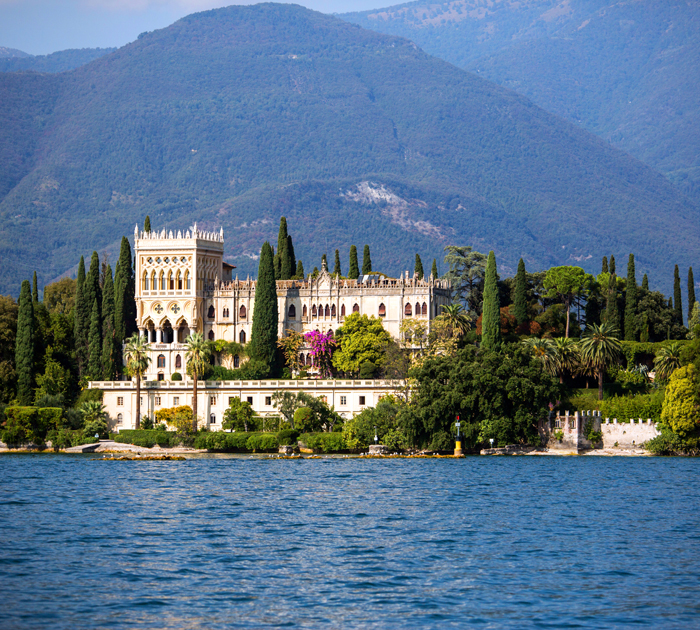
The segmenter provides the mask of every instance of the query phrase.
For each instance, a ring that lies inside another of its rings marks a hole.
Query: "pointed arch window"
[[[215,339],[215,335],[213,330],[210,330],[208,334],[208,339],[212,341]]]
[[[181,273],[178,269],[176,276],[176,286],[177,290],[182,290],[183,288],[183,283]]]
[[[173,276],[172,270],[171,269],[168,273],[168,284],[169,290],[174,290],[175,286],[175,282]]]
[[[144,291],[148,291],[150,286],[148,274],[147,272],[144,272],[143,279],[143,289]]]
[[[247,311],[245,305],[242,305],[239,310],[239,318],[243,320],[245,320],[247,316]]]
[[[303,306],[302,317],[305,318],[306,318],[308,313],[306,304]]]
[[[157,367],[160,368],[165,368],[165,357],[163,354],[159,354],[157,358]]]
[[[166,279],[165,275],[163,271],[161,271],[160,278],[160,290],[165,292],[166,288]]]
[[[288,311],[288,315],[289,319],[296,319],[296,308],[294,304],[292,304],[291,306],[290,304]]]
[[[215,317],[215,309],[213,305],[210,305],[208,309],[208,319],[214,319]]]
[[[386,308],[383,302],[379,306],[378,310],[378,314],[380,318],[382,318],[386,317]]]
[[[340,306],[342,307],[341,308],[340,317],[343,318],[345,317],[346,313],[346,308],[344,304]]]
[[[329,318],[331,315],[330,308],[328,304],[325,306],[324,317],[325,318]]]
[[[412,308],[410,303],[405,304],[404,315],[408,317],[412,316]]]
[[[331,307],[331,312],[330,314],[332,318],[335,318],[336,316],[336,306],[334,303]]]
[[[245,331],[241,330],[239,334],[239,343],[244,344],[246,343],[246,335]]]
[[[175,358],[175,368],[178,369],[182,367],[182,359],[180,354],[177,354]]]
[[[156,291],[158,289],[156,272],[154,270],[151,274],[151,290]]]
[[[420,303],[417,302],[415,305],[415,315],[418,316],[421,314],[421,310]]]
[[[426,303],[427,302],[423,302],[422,307],[422,314],[423,316],[427,316],[428,314],[428,307]]]
[[[359,305],[356,302],[353,306],[352,312],[355,313],[359,313],[360,311]]]
[[[317,310],[316,305],[312,305],[312,318],[316,318],[317,316]]]
[[[188,269],[185,274],[185,289],[187,290],[191,290],[191,279],[190,274]]]

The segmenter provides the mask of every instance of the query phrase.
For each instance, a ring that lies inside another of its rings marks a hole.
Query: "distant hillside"
[[[410,38],[427,51],[527,96],[540,106],[583,127],[662,172],[700,201],[700,85],[697,79],[700,62],[700,2],[639,0],[621,2],[610,0],[527,0],[523,2],[468,0],[437,1],[422,0],[385,9],[341,16],[366,28]]]
[[[32,56],[20,50],[4,47],[0,46],[0,59],[11,58],[25,58]]]
[[[3,50],[7,51],[12,49],[0,49],[0,72],[8,72],[31,71],[50,73],[62,72],[76,68],[117,49],[114,48],[103,48],[71,49],[57,52],[47,55],[34,56],[14,50],[21,55],[2,55]]]
[[[532,269],[574,260],[597,272],[602,254],[636,252],[638,273],[650,271],[653,284],[666,283],[674,261],[684,267],[698,260],[700,213],[659,174],[588,133],[536,107],[527,99],[428,55],[407,40],[380,34],[298,6],[268,4],[215,10],[192,15],[75,70],[55,75],[0,74],[0,170],[3,174],[0,208],[0,292],[14,292],[35,267],[44,283],[74,266],[80,254],[113,249],[149,213],[154,227],[224,226],[227,257],[243,275],[257,271],[256,257],[263,239],[275,239],[280,215],[287,215],[298,255],[310,271],[324,252],[339,247],[346,262],[349,245],[370,243],[374,268],[394,274],[412,266],[415,253],[441,260],[444,245],[458,243],[497,251],[501,274],[512,273],[521,255]]]

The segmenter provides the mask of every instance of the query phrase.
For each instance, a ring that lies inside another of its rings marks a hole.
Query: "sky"
[[[0,47],[14,48],[33,55],[41,55],[72,48],[118,47],[136,39],[140,33],[166,27],[185,15],[199,11],[235,4],[256,4],[254,0],[235,2],[223,0],[0,0]],[[397,4],[400,0],[297,0],[296,4],[327,13],[337,13],[364,10]]]

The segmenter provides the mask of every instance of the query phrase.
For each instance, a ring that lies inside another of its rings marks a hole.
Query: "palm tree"
[[[542,363],[545,370],[552,375],[556,375],[558,369],[556,349],[555,343],[550,339],[528,338],[521,342],[524,347],[537,359]]]
[[[83,430],[86,436],[92,437],[93,434],[105,434],[107,430],[107,421],[108,415],[103,404],[99,401],[86,401],[81,405],[79,410],[83,418]]]
[[[193,431],[197,432],[197,416],[198,412],[197,399],[197,383],[199,376],[203,375],[207,367],[211,353],[209,343],[205,341],[201,333],[193,333],[185,340],[186,350],[185,357],[187,369],[187,373],[193,378],[193,401],[192,405],[193,413]]]
[[[676,342],[668,346],[663,347],[658,351],[654,360],[655,378],[663,381],[668,380],[673,372],[681,366],[680,355],[682,348],[680,343]]]
[[[577,342],[573,339],[564,337],[554,339],[554,345],[555,357],[557,368],[557,374],[561,383],[563,383],[563,378],[565,371],[573,372],[579,364],[579,352]]]
[[[460,337],[467,333],[471,328],[471,323],[468,315],[462,305],[458,303],[454,303],[446,306],[443,304],[441,316],[449,325],[452,330]]]
[[[128,373],[132,376],[136,376],[136,408],[135,429],[140,429],[140,422],[141,384],[141,380],[151,360],[149,354],[149,344],[146,337],[142,337],[135,333],[132,337],[127,340],[124,351]]]
[[[617,337],[618,332],[616,328],[609,323],[605,322],[598,326],[594,324],[589,327],[584,338],[580,342],[581,358],[594,369],[598,377],[598,399],[603,400],[603,376],[606,368],[619,361],[622,354],[620,341]]]

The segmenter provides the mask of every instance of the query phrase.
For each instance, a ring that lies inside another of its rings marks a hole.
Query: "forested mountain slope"
[[[672,261],[687,267],[700,254],[699,213],[664,177],[590,134],[542,110],[524,98],[424,53],[409,41],[363,29],[336,18],[289,5],[266,4],[196,13],[75,70],[55,75],[0,74],[0,161],[3,175],[0,206],[0,292],[17,292],[18,282],[36,268],[43,283],[72,268],[81,254],[111,249],[149,213],[155,229],[224,225],[227,256],[243,274],[256,271],[256,257],[263,239],[275,239],[279,217],[286,214],[307,271],[319,263],[322,252],[370,243],[374,267],[393,274],[412,267],[415,252],[440,259],[445,244],[472,244],[482,251],[495,248],[504,275],[524,256],[530,269],[576,260],[596,272],[602,254],[636,252],[638,273],[650,271],[652,283],[665,282]]]
[[[530,97],[538,105],[586,128],[662,172],[684,190],[700,200],[700,85],[697,79],[700,62],[700,3],[687,1],[623,0],[494,0],[486,3],[481,0],[421,0],[384,9],[344,15],[348,20],[379,31],[410,38],[428,52]]]
[[[114,48],[98,48],[70,49],[56,52],[46,55],[33,56],[19,51],[12,51],[19,54],[2,54],[2,50],[9,51],[13,50],[0,48],[0,72],[10,72],[29,71],[55,73],[76,68],[117,49]]]

